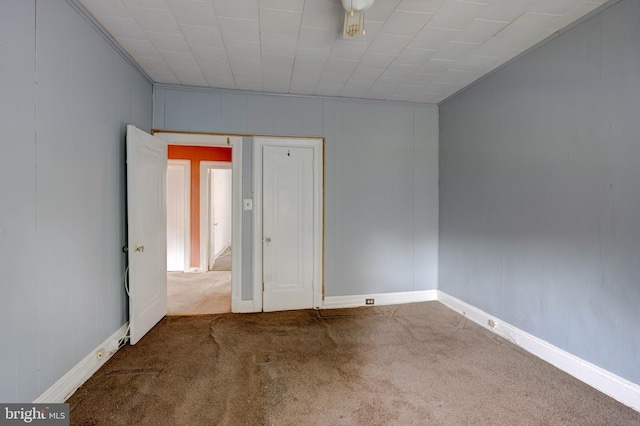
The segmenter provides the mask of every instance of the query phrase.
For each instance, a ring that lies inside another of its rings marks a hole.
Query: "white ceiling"
[[[340,0],[79,0],[134,59],[156,83],[162,83],[291,94],[333,96],[429,103],[438,103],[519,54],[603,4],[605,0],[379,0],[364,14],[366,36],[347,41],[342,38],[344,11]]]

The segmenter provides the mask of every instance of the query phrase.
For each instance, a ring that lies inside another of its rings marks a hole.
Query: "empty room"
[[[168,425],[198,424],[439,425],[640,424],[640,114],[640,1],[629,0],[0,0],[0,267],[0,422],[23,422],[26,415],[59,408],[67,424]]]

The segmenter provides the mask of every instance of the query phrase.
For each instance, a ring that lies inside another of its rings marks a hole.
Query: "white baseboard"
[[[232,298],[232,313],[251,313],[256,312],[254,309],[253,300],[243,300],[236,298]]]
[[[116,353],[119,348],[119,343],[126,337],[128,329],[128,322],[109,337],[70,370],[36,399],[33,403],[63,403],[110,358]],[[98,351],[104,350],[104,355],[98,360]]]
[[[325,296],[321,309],[347,308],[365,306],[371,306],[366,304],[366,299],[374,299],[374,305],[381,305],[400,304],[418,302],[433,301],[437,300],[437,290],[425,290],[423,291],[417,291],[373,294],[342,296]]]
[[[451,309],[467,317],[481,326],[494,332],[538,357],[609,396],[640,412],[640,386],[599,367],[513,326],[479,309],[441,291],[438,291],[438,300]],[[489,326],[489,319],[496,322],[495,328]]]

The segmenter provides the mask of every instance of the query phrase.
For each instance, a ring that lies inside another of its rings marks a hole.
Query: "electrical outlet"
[[[96,351],[96,359],[98,360],[102,359],[105,355],[106,353],[104,348],[101,348]]]
[[[365,301],[366,305],[374,305],[374,299],[370,298],[372,299],[366,299]]]
[[[495,320],[491,319],[488,320],[488,325],[492,328],[496,328],[497,326],[497,322]]]

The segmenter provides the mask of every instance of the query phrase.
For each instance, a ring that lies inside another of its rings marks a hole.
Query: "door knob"
[[[135,252],[144,252],[144,246],[136,246],[135,250],[137,251]]]

